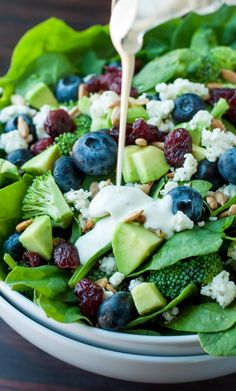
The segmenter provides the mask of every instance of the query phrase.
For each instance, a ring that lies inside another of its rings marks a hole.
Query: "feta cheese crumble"
[[[111,275],[117,271],[116,262],[114,256],[110,255],[109,256],[103,257],[99,262],[99,269],[104,272],[108,275]]]
[[[185,160],[183,166],[184,167],[177,168],[174,175],[173,180],[175,182],[181,181],[186,181],[191,179],[192,175],[196,173],[197,171],[198,162],[197,161],[191,153],[189,153],[184,155]]]
[[[217,301],[222,308],[224,308],[228,306],[236,297],[236,286],[233,281],[229,280],[230,275],[228,271],[223,271],[214,277],[211,283],[207,285],[202,287],[200,293],[205,296],[211,297],[212,299]]]
[[[11,105],[4,108],[0,111],[0,122],[6,123],[7,122],[15,115],[24,114],[28,116],[33,117],[37,112],[37,111],[25,105],[19,104],[20,105],[13,104],[15,105]]]
[[[181,211],[179,211],[172,217],[171,221],[171,225],[174,227],[174,231],[176,232],[180,232],[187,229],[193,229],[194,224],[192,220],[186,215]]]
[[[135,288],[144,282],[144,279],[142,277],[138,277],[140,278],[130,280],[130,282],[128,288],[130,292]]]
[[[82,189],[77,190],[73,190],[73,189],[68,192],[64,194],[64,196],[66,200],[70,205],[71,203],[73,207],[82,214],[83,218],[88,219],[89,217],[89,211],[88,209],[90,202],[89,198],[91,197],[92,193]]]
[[[110,284],[114,287],[116,287],[121,284],[122,281],[124,280],[125,276],[123,273],[116,271],[118,272],[116,272],[111,276],[109,280]]]
[[[221,192],[229,199],[230,199],[236,196],[236,185],[230,184],[229,185],[225,185],[221,187],[216,191]]]
[[[168,311],[164,312],[162,315],[167,322],[171,322],[179,313],[179,311],[178,307],[174,307]]]
[[[45,132],[44,128],[44,124],[47,116],[49,112],[51,109],[51,107],[47,105],[43,105],[40,110],[33,118],[33,122],[35,126],[36,132],[38,139],[40,139],[49,137],[49,135]]]
[[[166,119],[171,113],[174,108],[174,104],[173,100],[168,100],[162,101],[150,100],[146,105],[146,109],[148,114],[150,118],[157,117],[161,119]]]
[[[8,154],[18,149],[28,149],[28,143],[33,140],[32,139],[31,137],[28,141],[28,139],[24,139],[20,134],[18,130],[15,130],[10,132],[4,133],[0,136],[0,149],[3,149]]]
[[[120,99],[118,95],[113,91],[106,91],[101,94],[102,95],[96,94],[91,98],[90,114],[92,118],[99,118],[104,116],[108,113],[109,109],[109,106]]]
[[[160,99],[163,100],[174,100],[179,96],[186,93],[193,93],[203,98],[205,98],[209,95],[208,88],[203,84],[190,82],[188,79],[177,78],[174,82],[169,84],[163,83],[157,84],[155,89],[158,94],[159,92]]]
[[[193,130],[197,128],[200,124],[203,127],[208,128],[211,126],[211,122],[213,118],[213,117],[209,112],[204,110],[199,110],[201,111],[198,111],[189,123],[189,126],[191,130]]]
[[[203,129],[202,136],[202,146],[206,148],[206,158],[211,162],[215,162],[219,157],[223,155],[224,152],[236,146],[236,137],[233,133],[229,132],[225,132],[218,128],[217,128],[212,131],[208,131],[205,129]]]
[[[172,190],[177,187],[178,187],[178,183],[170,180],[170,181],[167,182],[164,187],[160,192],[160,194],[164,196],[165,195],[167,194]]]

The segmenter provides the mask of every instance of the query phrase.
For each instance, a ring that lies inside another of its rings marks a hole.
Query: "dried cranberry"
[[[173,131],[168,134],[165,140],[164,147],[164,151],[165,157],[168,163],[169,164],[174,167],[181,167],[183,164],[185,159],[184,156],[186,154],[192,152],[192,141],[189,133],[186,129],[180,128]]]
[[[72,132],[76,129],[75,125],[73,121],[69,115],[66,111],[62,109],[57,109],[59,110],[55,110],[49,111],[44,124],[44,128],[47,133],[50,137],[54,138],[63,133]]]
[[[114,66],[107,66],[106,65],[104,74],[97,76],[91,78],[87,83],[87,87],[89,92],[92,93],[109,90],[116,92],[120,96],[121,92],[122,72],[121,69]],[[134,97],[138,96],[137,95],[137,91],[136,89],[132,87],[130,95]]]
[[[29,267],[36,267],[44,265],[45,263],[41,257],[37,253],[30,251],[23,253],[23,262],[24,266]]]
[[[99,307],[103,300],[103,289],[98,285],[94,283],[90,280],[88,278],[84,278],[75,286],[75,290],[74,291],[76,295],[78,298],[78,304],[80,308],[81,313],[86,316],[91,317],[93,317],[97,312]]]
[[[228,103],[230,107],[228,111],[227,110],[226,115],[230,121],[236,125],[236,89],[226,88],[215,88],[210,90],[210,102],[211,104],[215,104],[220,98],[225,98]]]
[[[80,262],[78,252],[76,247],[70,243],[65,241],[60,240],[58,244],[55,246],[54,251],[54,262],[58,267],[63,269],[66,268],[71,269],[75,269],[79,266]]]
[[[48,146],[52,145],[54,141],[52,141],[54,140],[50,137],[46,138],[43,138],[39,140],[35,143],[31,145],[30,149],[33,154],[36,155],[37,155],[44,151]]]
[[[166,137],[166,133],[160,131],[156,126],[147,124],[143,119],[138,119],[133,124],[127,124],[126,131],[126,145],[131,145],[135,144],[135,140],[138,138],[141,138],[145,139],[148,143],[156,142],[154,141],[159,141],[163,142],[164,141]],[[110,131],[110,135],[118,142],[119,132],[119,128],[118,126],[114,126]]]

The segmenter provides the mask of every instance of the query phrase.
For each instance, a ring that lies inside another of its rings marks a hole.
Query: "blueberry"
[[[125,326],[134,318],[136,314],[136,310],[134,304],[133,299],[130,293],[123,291],[115,293],[107,299],[103,301],[98,310],[97,317],[98,322],[100,327],[104,329],[113,331],[118,330]]]
[[[3,253],[7,253],[10,254],[15,261],[19,261],[22,260],[22,257],[25,250],[19,240],[19,238],[21,234],[19,232],[15,232],[9,236],[5,241],[3,244]]]
[[[81,183],[84,177],[84,175],[75,165],[72,158],[68,156],[63,156],[57,160],[54,167],[53,174],[55,181],[62,192],[67,192],[71,190],[71,189],[75,190],[79,189]]]
[[[33,141],[37,141],[37,139],[36,130],[31,118],[31,117],[28,116],[24,114],[14,115],[6,124],[5,127],[5,132],[8,132],[16,130],[18,125],[18,119],[20,115],[24,120],[28,126],[29,128],[30,133],[33,137]]]
[[[78,99],[78,88],[83,80],[80,77],[75,75],[72,75],[67,77],[60,79],[57,83],[55,87],[55,93],[56,97],[59,102],[64,102],[77,101]]]
[[[101,131],[97,131],[88,133],[82,136],[75,144],[72,151],[72,156],[77,167],[86,174],[91,175],[101,175],[109,173],[114,168],[116,164],[117,152],[117,144],[113,138],[108,134]]]
[[[218,163],[218,167],[219,171],[222,176],[228,183],[236,185],[236,147],[226,151],[219,159]]]
[[[22,165],[33,157],[33,155],[31,151],[27,149],[18,149],[12,152],[7,155],[6,160],[10,161],[13,164],[20,168]]]
[[[181,123],[190,121],[197,112],[201,110],[205,110],[205,104],[203,100],[197,95],[192,93],[188,93],[180,96],[176,98],[174,110],[172,112],[172,117],[175,123],[177,124],[181,124]]]
[[[211,182],[213,186],[212,186],[211,190],[215,191],[217,189],[223,185],[224,185],[225,181],[223,177],[221,175],[218,168],[218,164],[216,160],[216,162],[211,162],[206,159],[202,159],[198,164],[198,167],[197,172],[195,176],[198,180],[199,179]]]
[[[189,217],[192,221],[197,222],[200,220],[203,212],[203,201],[201,196],[196,190],[191,188],[187,186],[182,186],[175,188],[168,193],[172,198],[173,202],[172,207],[172,211],[175,215],[178,211],[181,211]]]

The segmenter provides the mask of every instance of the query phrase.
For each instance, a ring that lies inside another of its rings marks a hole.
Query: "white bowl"
[[[19,310],[31,318],[57,332],[63,335],[84,343],[103,348],[120,352],[140,354],[145,355],[170,356],[181,356],[205,354],[200,345],[199,340],[197,335],[178,336],[147,336],[124,333],[111,332],[81,324],[82,323],[65,324],[57,322],[47,317],[40,307],[16,291],[12,291],[7,284],[0,282],[0,290],[3,296]]]
[[[179,357],[163,357],[138,355],[116,352],[99,348],[79,342],[56,333],[39,324],[20,312],[0,296],[0,313],[3,320],[17,332],[30,342],[39,348],[57,358],[65,362],[86,370],[102,375],[119,379],[138,382],[159,383],[173,383],[203,380],[230,374],[236,371],[236,357],[218,358],[206,355]]]

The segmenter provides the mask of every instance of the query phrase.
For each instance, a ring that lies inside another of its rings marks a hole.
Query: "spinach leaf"
[[[69,241],[73,244],[75,244],[77,240],[78,240],[82,233],[81,227],[79,219],[74,217],[74,220],[72,226],[72,230],[71,235]]]
[[[205,224],[205,228],[212,231],[222,233],[226,230],[231,227],[231,226],[234,222],[235,218],[235,216],[231,216],[224,218],[214,221],[209,221]]]
[[[214,217],[217,216],[217,215],[225,210],[229,209],[230,206],[234,204],[236,204],[236,196],[233,197],[222,206],[212,212],[212,216]]]
[[[169,323],[165,323],[165,326],[168,328],[180,331],[195,332],[204,333],[217,332],[226,330],[232,327],[236,322],[236,302],[223,310],[217,303],[205,303],[197,305],[189,305],[184,308],[180,314],[173,321]]]
[[[159,332],[151,330],[141,329],[133,329],[127,330],[129,329],[125,330],[124,329],[123,333],[133,334],[137,335],[152,336],[160,336],[161,334]]]
[[[16,225],[20,220],[22,216],[22,202],[27,190],[27,187],[24,181],[19,181],[0,189],[0,240],[4,240],[14,229]]]
[[[68,287],[67,282],[69,278],[69,273],[55,266],[49,265],[46,265],[32,268],[17,266],[9,273],[5,281],[7,284],[11,285],[14,289],[19,291],[24,290],[25,287],[31,288],[42,294],[48,298],[53,298],[59,294],[67,291]]]
[[[200,343],[203,349],[209,354],[213,356],[236,356],[236,326],[233,326],[233,327],[225,331],[218,332],[214,333],[200,333],[199,335]]]
[[[52,300],[42,295],[36,295],[35,297],[35,301],[44,311],[48,317],[53,319],[61,323],[73,323],[81,320],[86,322],[87,323],[91,324],[90,320],[81,314],[78,305],[71,305],[67,303],[59,302],[61,301]]]
[[[165,267],[172,265],[177,262],[184,259],[194,256],[204,255],[212,253],[217,252],[221,246],[223,242],[221,236],[222,234],[218,232],[214,232],[204,228],[198,228],[196,227],[191,230],[187,230],[176,234],[166,241],[164,244],[153,257],[152,259],[130,276],[135,276],[140,274],[148,270],[159,270]]]
[[[207,194],[208,192],[212,187],[212,183],[209,182],[204,180],[193,180],[189,182],[192,188],[199,192],[203,199]]]
[[[103,67],[106,62],[106,61],[97,57],[95,52],[92,51],[88,51],[88,52],[84,54],[82,58],[78,64],[78,66],[82,75],[94,74],[98,74],[102,73],[102,71]]]
[[[8,266],[12,271],[17,265],[17,264],[14,260],[11,255],[6,253],[3,258],[4,261]]]
[[[132,328],[144,323],[145,323],[155,318],[159,315],[171,309],[176,306],[181,302],[191,296],[195,296],[198,292],[197,288],[194,284],[190,284],[182,291],[180,295],[173,300],[164,307],[157,311],[148,315],[142,316],[139,317],[130,322],[126,327],[127,328]]]

